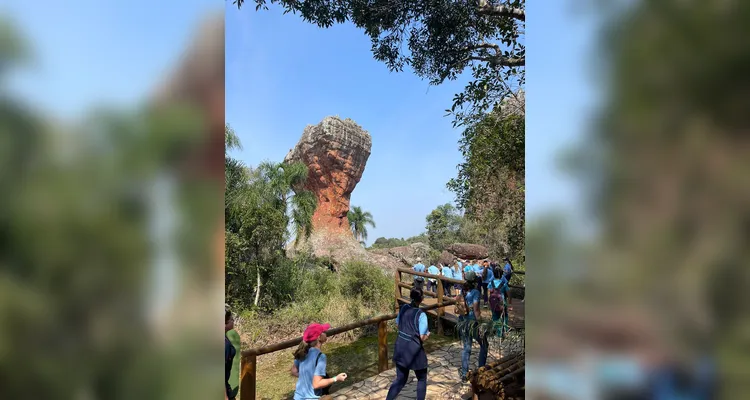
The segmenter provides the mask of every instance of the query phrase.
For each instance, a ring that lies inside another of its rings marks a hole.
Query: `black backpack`
[[[323,388],[314,390],[315,395],[318,396],[329,395],[330,387],[332,386],[328,386]],[[316,368],[320,357],[323,353],[321,352],[320,351],[316,358],[314,369]],[[328,374],[324,375],[324,379],[328,379],[330,378]]]

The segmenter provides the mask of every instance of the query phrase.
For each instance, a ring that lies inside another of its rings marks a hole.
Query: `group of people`
[[[504,337],[508,323],[508,313],[511,309],[510,305],[509,282],[513,273],[513,267],[511,261],[506,257],[502,268],[498,263],[485,259],[481,260],[464,260],[455,258],[450,266],[440,264],[438,268],[432,265],[426,269],[419,258],[413,267],[413,271],[464,281],[464,284],[454,284],[456,302],[455,311],[460,321],[481,320],[482,308],[488,308],[491,313],[497,336]],[[462,336],[463,345],[462,358],[462,364],[458,372],[463,381],[467,380],[468,367],[473,341],[478,341],[480,348],[478,360],[478,367],[483,367],[486,363],[489,344],[487,340],[469,332]],[[431,278],[427,277],[427,291],[435,289],[439,278]],[[423,278],[416,275],[414,288],[421,293]],[[444,285],[447,289],[447,295],[453,297],[450,285]],[[420,386],[418,385],[417,394],[420,399]],[[417,373],[418,381],[421,374]]]

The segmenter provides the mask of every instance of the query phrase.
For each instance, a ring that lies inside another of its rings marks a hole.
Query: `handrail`
[[[440,275],[436,275],[415,271],[411,269],[398,267],[396,271],[400,272],[432,279],[438,279],[442,281],[457,284],[461,284],[465,283],[465,279],[458,280]],[[525,290],[525,286],[512,285],[508,284],[508,287],[518,289]],[[426,294],[429,294],[437,298],[437,294],[433,292],[428,292],[425,290],[422,291]],[[525,272],[519,271],[518,272],[514,271],[514,273],[525,274]]]
[[[356,322],[336,328],[332,328],[324,332],[328,336],[332,336],[377,323],[394,319],[398,316],[398,313],[391,313],[393,314],[382,315]],[[302,342],[302,337],[266,346],[245,350],[241,352],[243,357],[251,355],[262,355],[282,350],[293,347]],[[442,304],[434,304],[420,307],[421,310],[426,311],[455,304],[455,300],[447,298]]]

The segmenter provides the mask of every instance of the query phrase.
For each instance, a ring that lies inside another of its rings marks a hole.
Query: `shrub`
[[[380,310],[392,300],[393,294],[393,281],[387,277],[379,267],[363,262],[346,262],[341,269],[341,291],[344,296],[348,298],[354,298],[359,297],[365,305],[376,310]]]

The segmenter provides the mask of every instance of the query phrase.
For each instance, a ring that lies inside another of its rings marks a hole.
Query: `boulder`
[[[453,265],[453,261],[457,257],[445,250],[440,254],[440,256],[438,262],[438,263],[449,266]]]
[[[489,255],[488,249],[485,247],[480,245],[463,243],[456,243],[448,246],[445,250],[451,254],[461,259],[480,259],[487,258]]]

